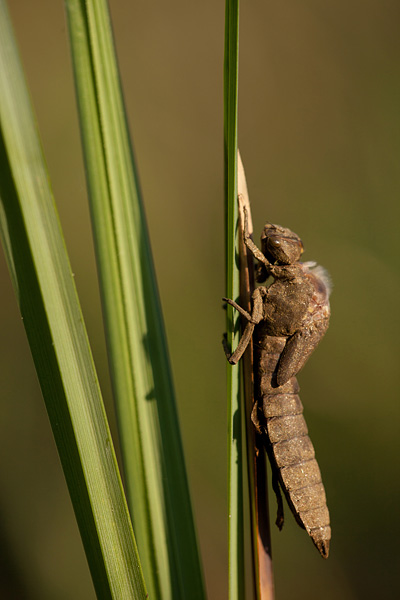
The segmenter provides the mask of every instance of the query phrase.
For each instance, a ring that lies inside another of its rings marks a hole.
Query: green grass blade
[[[204,599],[204,587],[190,501],[164,329],[147,230],[131,149],[109,19],[107,4],[104,0],[67,0],[66,5],[85,159],[110,364],[120,432],[128,499],[146,581],[152,599]]]
[[[0,116],[1,120],[0,159],[2,176],[0,185],[1,201],[0,219],[1,235],[28,338],[87,555],[98,597],[119,599],[146,598],[146,593],[134,538],[96,375],[61,231],[52,196],[42,152],[6,5],[0,0]]]
[[[226,0],[225,33],[224,96],[225,175],[226,270],[226,296],[236,300],[239,295],[239,272],[237,267],[238,249],[238,213],[237,190],[237,130],[239,23],[239,0]],[[243,518],[242,454],[243,450],[242,429],[242,409],[240,398],[239,366],[227,365],[228,422],[229,486],[229,600],[241,600],[244,596]],[[227,341],[230,348],[237,347],[239,324],[238,314],[234,314],[232,307],[227,306]]]

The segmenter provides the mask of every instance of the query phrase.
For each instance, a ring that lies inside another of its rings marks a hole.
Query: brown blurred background
[[[277,600],[398,598],[399,553],[399,439],[398,346],[400,143],[400,6],[398,0],[274,1],[241,2],[239,122],[239,144],[247,175],[257,238],[266,219],[289,227],[301,235],[306,249],[304,260],[316,260],[328,269],[334,282],[331,328],[300,377],[303,402],[327,491],[333,529],[331,556],[325,563],[288,512],[283,532],[272,531]],[[128,113],[136,152],[168,334],[192,494],[210,600],[227,598],[226,436],[225,359],[220,342],[225,323],[220,299],[224,295],[223,186],[223,94],[224,2],[139,2],[111,0],[112,16]],[[90,577],[8,274],[1,253],[0,440],[0,597],[6,599],[61,600],[94,598]],[[38,120],[55,195],[106,401],[112,418],[109,385],[63,2],[8,0]]]

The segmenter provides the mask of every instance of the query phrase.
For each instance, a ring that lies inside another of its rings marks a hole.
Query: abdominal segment
[[[324,488],[313,445],[308,435],[308,430],[303,414],[303,407],[298,394],[299,388],[296,378],[292,377],[283,386],[278,386],[274,380],[279,359],[287,338],[265,336],[261,344],[255,344],[256,366],[255,381],[258,398],[258,411],[259,427],[266,436],[266,448],[272,465],[274,477],[278,480],[290,507],[299,525],[305,528],[323,557],[327,559],[329,552],[329,543],[331,535],[329,516]]]

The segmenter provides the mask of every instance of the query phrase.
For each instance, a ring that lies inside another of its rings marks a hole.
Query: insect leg
[[[248,226],[248,220],[247,211],[245,207],[243,207],[244,217],[244,224],[243,239],[244,243],[248,249],[253,255],[257,260],[267,267],[272,266],[265,256],[252,240],[249,233]]]
[[[231,365],[236,365],[244,353],[252,337],[255,325],[249,321],[240,339],[237,347],[235,351],[231,354],[224,338],[223,342],[225,353],[227,357],[228,361]]]
[[[279,483],[279,479],[274,469],[272,475],[272,487],[276,497],[277,503],[277,515],[275,523],[279,530],[281,531],[284,523],[284,514],[283,501]]]
[[[230,305],[237,310],[241,314],[249,321],[253,320],[252,319],[251,315],[244,309],[234,301],[230,299],[226,298],[222,298],[222,300]]]
[[[279,530],[282,530],[284,523],[284,512],[283,501],[279,479],[279,469],[276,464],[274,457],[272,446],[270,442],[266,428],[259,422],[258,417],[255,416],[255,409],[253,406],[252,419],[253,423],[256,427],[257,431],[261,433],[266,451],[269,458],[272,470],[272,486],[277,502],[277,514],[275,523]]]
[[[231,355],[224,338],[223,342],[224,348],[227,357],[230,364],[235,365],[240,359],[244,353],[250,341],[254,331],[255,326],[263,319],[263,297],[266,293],[266,288],[260,287],[255,290],[252,295],[253,305],[252,313],[251,315],[239,305],[235,301],[225,298],[222,299],[232,306],[237,310],[248,320],[247,324],[236,349]]]

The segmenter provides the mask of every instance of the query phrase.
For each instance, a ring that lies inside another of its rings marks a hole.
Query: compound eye
[[[281,247],[281,241],[278,237],[274,237],[270,236],[272,237],[268,237],[267,241],[267,245],[268,245],[270,249],[277,249]]]

